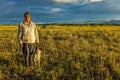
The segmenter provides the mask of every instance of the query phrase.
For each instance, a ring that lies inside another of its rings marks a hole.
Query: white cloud
[[[58,3],[76,3],[80,0],[52,0]]]
[[[88,3],[99,2],[104,1],[102,0],[53,0],[54,2],[59,3],[67,3],[79,5],[83,5]]]
[[[53,12],[57,12],[61,11],[61,8],[52,8],[51,11]]]
[[[50,7],[35,5],[37,6],[29,6],[28,5],[27,10],[34,10],[35,12],[42,13],[56,13],[62,11],[64,9],[57,7]]]
[[[104,0],[102,0],[90,0],[90,2],[100,2]]]
[[[111,10],[114,9],[119,11],[120,9],[120,1],[116,0],[105,0],[105,1],[108,5],[108,6]]]
[[[54,13],[62,11],[62,9],[60,8],[51,8],[51,12]]]

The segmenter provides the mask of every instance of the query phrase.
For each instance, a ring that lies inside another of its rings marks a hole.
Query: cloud
[[[89,1],[90,0],[53,0],[54,2],[64,4],[69,3],[69,4],[82,5],[87,4]]]
[[[73,21],[89,20],[98,19],[105,19],[120,18],[119,16],[120,12],[120,1],[116,0],[26,0],[21,2],[21,0],[0,0],[0,12],[1,10],[0,17],[0,21],[9,21],[14,22],[16,21],[18,22],[23,19],[23,15],[25,11],[29,11],[32,15],[32,19],[36,22],[51,22],[68,21],[66,22]],[[12,19],[12,21],[10,20]]]
[[[13,1],[3,0],[0,1],[0,7],[1,5],[0,10],[1,11],[3,12],[0,14],[0,16],[1,16],[5,14],[8,14],[13,11],[13,10],[16,5],[17,4]]]
[[[53,0],[54,2],[64,4],[66,3],[78,5],[83,5],[95,2],[102,2],[104,0]]]
[[[100,2],[104,0],[102,0],[90,0],[90,2]]]
[[[54,2],[59,3],[64,3],[77,4],[85,4],[93,2],[100,2],[104,0],[53,0]]]
[[[106,0],[104,1],[108,4],[108,8],[109,7],[112,9],[116,9],[120,10],[120,4],[119,6],[120,2],[120,1],[116,0]]]
[[[77,3],[79,1],[77,0],[52,0],[58,3]]]
[[[17,4],[13,1],[4,0],[6,1],[1,1],[0,4],[2,7],[6,7],[15,6]]]
[[[54,13],[62,11],[62,9],[60,8],[51,8],[51,12]]]

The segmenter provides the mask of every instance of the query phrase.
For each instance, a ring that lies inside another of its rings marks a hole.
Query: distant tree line
[[[48,26],[69,26],[67,27],[72,26],[82,26],[80,27],[85,26],[94,26],[92,27],[97,26],[120,26],[120,24],[83,24],[71,23],[52,23],[48,24],[37,24],[37,26],[42,26],[42,28],[44,28]],[[0,24],[2,27],[2,25],[4,26],[7,25],[5,26],[14,25],[15,26],[19,24]]]
[[[49,24],[37,24],[38,26],[42,26],[42,28],[44,28],[48,26],[69,26],[67,27],[72,26],[79,26],[81,27],[84,26],[82,27],[87,26],[94,26],[92,27],[99,26],[120,26],[120,24],[62,24],[56,23],[53,23]]]

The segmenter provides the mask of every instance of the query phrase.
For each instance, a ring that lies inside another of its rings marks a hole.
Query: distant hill
[[[105,23],[107,24],[120,24],[120,20],[111,20],[107,22]]]
[[[65,25],[63,24],[68,25],[74,25],[85,24],[83,25],[87,24],[86,25],[93,24],[97,25],[98,24],[102,25],[101,24],[105,25],[103,24],[114,25],[120,25],[120,20],[116,20],[112,19],[114,20],[96,20],[90,21],[76,22],[57,22],[51,23],[53,22],[49,23],[35,23],[38,25]],[[3,24],[0,24],[1,25],[18,25],[18,22],[17,24],[15,23],[11,23],[5,24],[7,23]]]
[[[90,24],[102,24],[115,25],[120,25],[120,20],[93,20],[95,21],[90,21],[78,22],[74,22],[62,23],[52,23],[55,24],[67,24],[65,25],[70,24],[87,24],[85,25]]]
[[[86,21],[82,23],[87,24],[120,24],[120,20],[108,20],[110,21],[104,20],[96,20],[94,21]]]

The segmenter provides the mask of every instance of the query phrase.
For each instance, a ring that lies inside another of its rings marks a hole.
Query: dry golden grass
[[[24,64],[23,57],[21,52],[21,48],[19,46],[17,39],[17,29],[18,27],[14,25],[10,25],[2,26],[1,24],[0,29],[0,45],[1,43],[0,50],[0,79],[7,80],[27,80],[31,79],[38,80],[120,80],[120,26],[68,26],[62,26],[50,25],[45,28],[42,28],[42,26],[37,26],[39,34],[41,48],[42,50],[42,55],[40,68],[30,69],[32,68],[26,68]]]

